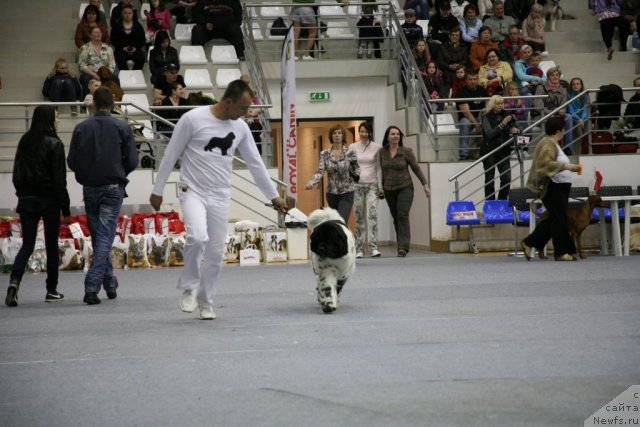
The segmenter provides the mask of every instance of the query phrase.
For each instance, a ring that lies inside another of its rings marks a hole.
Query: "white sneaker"
[[[356,258],[363,258],[364,256],[363,252],[357,252],[356,254]]]
[[[211,305],[207,305],[203,306],[200,306],[200,319],[203,320],[212,320],[216,318],[216,315]]]
[[[180,307],[182,311],[190,313],[194,311],[197,306],[196,295],[196,291],[191,289],[183,290],[180,300]]]
[[[309,55],[304,55],[303,57],[302,55],[302,60],[314,60],[315,58]]]
[[[380,257],[381,255],[380,251],[376,249],[373,249],[371,252],[371,257]]]

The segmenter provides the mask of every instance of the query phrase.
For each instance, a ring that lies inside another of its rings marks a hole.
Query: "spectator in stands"
[[[479,74],[479,84],[486,88],[488,94],[492,95],[496,93],[501,94],[504,92],[505,84],[511,81],[513,77],[511,66],[507,62],[499,60],[499,53],[497,49],[488,49],[485,59],[486,63],[480,67]]]
[[[111,39],[114,50],[115,58],[117,65],[120,70],[132,69],[139,70],[143,68],[146,59],[145,48],[146,41],[145,36],[145,32],[141,24],[133,19],[134,13],[133,7],[125,4],[122,8],[122,22],[113,27],[111,33]]]
[[[461,31],[462,29],[462,38],[465,43],[470,44],[478,40],[480,30],[482,27],[482,21],[478,15],[478,7],[472,3],[465,6],[463,18],[459,20]]]
[[[547,72],[547,81],[543,84],[537,86],[535,95],[548,95],[547,98],[536,98],[534,101],[534,108],[532,111],[532,117],[537,119],[548,114],[559,107],[567,101],[567,89],[560,83],[561,72],[559,67],[551,67]],[[570,156],[571,152],[573,120],[571,115],[566,113],[566,107],[557,112],[557,116],[563,119],[565,123],[564,148],[566,154]]]
[[[508,32],[510,27],[517,24],[515,19],[509,15],[505,15],[505,5],[501,0],[497,0],[493,5],[493,16],[488,17],[484,22],[484,25],[490,27],[492,31],[491,40],[498,42],[502,41],[506,37],[508,36]]]
[[[568,91],[568,98],[573,101],[567,107],[567,112],[572,118],[573,124],[575,127],[573,130],[573,141],[580,143],[581,139],[585,132],[586,128],[586,123],[588,119],[589,107],[589,99],[588,94],[577,96],[585,90],[584,84],[582,78],[577,77],[570,80]]]
[[[405,257],[409,251],[411,241],[409,216],[414,194],[414,189],[409,171],[409,167],[421,183],[426,196],[430,197],[430,189],[426,179],[411,149],[403,146],[403,134],[397,126],[389,126],[385,133],[379,155],[382,174],[383,195],[386,200],[393,219],[397,242],[397,257]]]
[[[93,96],[97,88],[101,87],[101,81],[96,79],[91,79],[88,84],[88,91],[89,93],[85,96],[84,101],[85,106],[87,110],[87,114],[92,116],[95,112],[95,107],[93,103]]]
[[[446,43],[450,40],[450,34],[455,28],[459,28],[459,22],[451,13],[451,6],[448,0],[443,0],[439,5],[435,14],[430,19],[428,25],[428,44],[431,57],[436,58],[438,57],[438,52],[442,45]]]
[[[477,158],[476,153],[471,152],[470,138],[473,127],[477,136],[482,134],[482,128],[478,118],[481,111],[484,109],[486,101],[479,99],[467,100],[471,98],[487,98],[488,96],[486,89],[478,85],[478,75],[475,70],[469,69],[466,72],[466,86],[458,92],[457,99],[468,99],[457,102],[458,114],[458,122],[460,134],[459,143],[459,160],[466,160],[472,157]]]
[[[466,74],[464,65],[459,65],[455,71],[455,77],[451,85],[451,93],[450,98],[456,98],[459,92],[466,84]]]
[[[197,45],[204,46],[206,42],[214,38],[221,38],[226,40],[233,45],[236,53],[239,59],[244,60],[244,45],[243,36],[241,28],[242,20],[242,7],[240,2],[236,0],[198,0],[193,10],[193,19],[197,24],[192,31],[191,45]]]
[[[89,0],[89,4],[94,6],[99,9],[98,10],[98,20],[105,23],[106,26],[107,21],[105,13],[104,13],[101,0]]]
[[[640,18],[640,0],[620,0],[620,24],[619,28],[620,46],[621,51],[626,51],[628,36],[637,31],[637,25]]]
[[[498,47],[497,43],[491,40],[491,29],[487,26],[482,26],[479,31],[479,39],[471,44],[469,55],[469,64],[474,70],[478,71],[482,65],[486,63],[487,52],[490,50],[497,50]]]
[[[84,303],[91,305],[100,304],[98,293],[103,287],[109,299],[117,298],[118,279],[114,276],[110,253],[116,233],[118,218],[125,194],[125,188],[129,181],[127,177],[138,165],[138,156],[132,130],[126,122],[112,117],[110,113],[113,103],[113,94],[108,87],[99,87],[94,94],[95,115],[76,125],[72,134],[67,163],[69,167],[75,174],[76,181],[83,186],[83,197],[90,233],[92,237],[93,260],[84,279],[85,290]]]
[[[373,129],[370,123],[364,122],[358,126],[358,132],[360,139],[350,146],[355,153],[360,169],[360,177],[355,186],[354,200],[355,212],[355,220],[356,258],[362,258],[365,253],[365,238],[371,257],[381,257],[377,244],[377,207],[379,194],[383,192],[382,183],[382,171],[378,156],[381,146],[373,141]]]
[[[544,30],[546,23],[546,21],[542,13],[543,11],[543,6],[535,2],[531,8],[531,10],[527,18],[522,23],[522,33],[524,41],[531,46],[533,50],[546,54],[546,51],[544,37]]]
[[[41,105],[35,108],[29,130],[20,139],[15,156],[12,180],[18,197],[17,211],[19,215],[23,239],[23,243],[13,263],[5,304],[10,307],[18,306],[18,290],[29,258],[33,252],[36,240],[39,221],[43,220],[47,263],[46,293],[45,302],[54,302],[64,300],[64,295],[58,292],[58,262],[59,258],[58,235],[61,213],[68,225],[70,213],[70,200],[67,190],[64,146],[56,132],[59,122],[58,114],[53,106]]]
[[[526,126],[527,122],[528,109],[523,99],[517,99],[513,98],[504,100],[504,110],[510,115],[514,116],[513,124],[522,132]],[[518,97],[520,96],[518,83],[512,81],[506,84],[505,92],[507,97]],[[529,158],[528,152],[528,148],[525,146],[522,151],[525,158]]]
[[[167,7],[172,15],[176,17],[176,22],[182,24],[186,24],[192,22],[192,16],[193,8],[197,2],[197,0],[172,0],[171,2],[167,3]]]
[[[571,185],[571,172],[580,172],[580,165],[570,163],[568,158],[559,144],[562,139],[563,131],[563,123],[561,118],[550,118],[545,124],[545,136],[536,146],[528,179],[527,185],[542,201],[549,216],[538,223],[534,231],[520,243],[527,260],[530,260],[532,249],[536,248],[539,252],[543,251],[550,238],[553,243],[555,261],[575,261],[576,250],[573,239],[570,235],[567,220],[568,201]]]
[[[186,87],[183,76],[178,74],[179,70],[179,65],[171,63],[164,67],[163,77],[156,79],[154,86],[154,98],[153,105],[161,105],[165,98],[171,95],[171,90],[173,83],[177,82]]]
[[[313,6],[313,0],[293,0],[295,6],[292,6],[290,14],[290,18],[293,23],[294,33],[294,47],[296,58],[299,58],[303,60],[314,60],[312,53],[317,35],[318,19],[316,15],[316,10]],[[301,36],[301,32],[304,28],[307,32],[307,36],[306,45],[301,56],[296,53],[299,48],[299,41]]]
[[[78,48],[80,48],[85,44],[90,41],[90,33],[93,28],[96,27],[100,28],[102,35],[102,42],[109,44],[110,42],[107,26],[105,21],[99,19],[99,9],[90,3],[85,9],[82,17],[76,28],[75,37],[75,43]]]
[[[70,72],[68,64],[64,58],[58,58],[55,63],[51,71],[46,78],[42,90],[43,95],[48,98],[52,102],[73,102],[81,100],[81,88],[77,78]],[[71,115],[78,115],[78,110],[77,106],[71,106]]]
[[[318,169],[306,185],[306,189],[310,190],[316,185],[321,182],[324,172],[326,170],[328,183],[326,196],[327,204],[332,208],[337,210],[347,224],[353,207],[356,176],[359,180],[360,170],[355,152],[347,146],[345,141],[346,131],[339,125],[329,128],[329,139],[331,143],[331,149],[321,150]]]
[[[421,26],[416,23],[416,14],[415,10],[411,9],[407,9],[405,12],[405,20],[401,27],[403,31],[409,45],[410,49],[413,49],[418,41],[424,39],[423,31]]]
[[[439,70],[435,61],[432,60],[427,63],[426,75],[422,77],[428,93],[431,100],[436,100],[445,97],[445,87],[441,70]],[[432,108],[441,111],[444,109],[444,103],[435,103],[431,104]]]
[[[521,58],[515,62],[513,69],[514,71],[514,80],[521,85],[521,95],[531,95],[535,93],[537,85],[544,83],[546,81],[546,77],[544,74],[540,77],[531,72],[531,68],[539,68],[541,57],[540,53],[534,53],[531,47],[527,45],[523,45],[520,50]],[[528,83],[525,85],[522,83]]]
[[[621,0],[589,0],[589,6],[597,17],[599,22],[603,41],[607,49],[607,60],[611,61],[615,49],[613,48],[612,41],[616,27],[618,27],[619,31],[622,24],[622,19],[620,15],[620,4]],[[625,42],[624,50],[626,50],[626,39]],[[623,46],[620,46],[622,51]]]
[[[625,109],[624,116],[625,126],[636,130],[640,129],[640,77],[636,77],[633,82],[633,86],[639,89],[630,99]]]
[[[417,42],[413,50],[413,56],[415,60],[421,75],[424,77],[427,73],[427,64],[431,59],[428,51],[426,45],[426,41],[423,39]]]
[[[172,106],[186,106],[190,105],[185,96],[185,86],[178,82],[171,83],[171,94],[163,99],[161,106],[169,107]],[[175,124],[176,124],[182,115],[188,111],[187,109],[164,109],[157,111],[158,115]],[[169,138],[171,138],[174,128],[161,122],[158,122],[157,130]]]
[[[412,9],[417,12],[418,19],[424,20],[428,20],[430,16],[430,10],[429,6],[431,2],[428,0],[406,0],[403,8],[405,12],[405,16],[407,10]]]
[[[459,21],[461,21],[464,17],[464,11],[466,7],[466,6],[470,4],[470,2],[466,0],[452,0],[450,1],[451,7],[451,14]]]
[[[461,66],[467,67],[468,63],[468,48],[461,41],[461,29],[458,27],[451,30],[449,36],[450,40],[440,47],[437,58],[438,67],[443,71],[445,81],[449,86],[454,81],[456,70]]]
[[[514,25],[509,28],[509,36],[499,43],[500,59],[507,62],[513,67],[517,60],[521,59],[521,49],[526,43],[520,36],[520,32],[517,25]]]
[[[492,0],[477,0],[477,4],[479,13],[479,16],[482,21],[486,20],[488,17],[493,16],[493,4]]]
[[[100,67],[104,66],[108,67],[113,76],[113,78],[119,85],[119,78],[115,75],[116,67],[116,63],[113,50],[110,46],[102,42],[102,33],[99,27],[94,27],[91,31],[91,41],[82,46],[79,55],[78,66],[81,73],[80,80],[84,95],[88,94],[88,84],[89,80],[94,79],[101,80],[97,73]]]
[[[160,31],[170,32],[171,26],[171,15],[169,11],[165,6],[165,0],[151,0],[150,5],[150,10],[145,12],[147,20],[146,39],[149,44],[153,43],[156,35]]]
[[[130,6],[133,8],[134,14],[133,18],[137,23],[138,19],[138,13],[136,9],[135,9],[131,0],[121,0],[111,11],[110,19],[110,23],[111,29],[118,25],[122,25],[122,10],[124,6]]]
[[[359,40],[358,45],[357,57],[361,58],[366,54],[367,58],[371,58],[372,54],[377,58],[381,58],[380,44],[384,37],[383,31],[381,25],[381,15],[378,11],[377,4],[369,5],[364,4],[361,8],[361,12],[360,17],[356,25],[358,29],[358,36]]]
[[[485,156],[498,148],[510,138],[521,132],[515,124],[515,117],[504,110],[504,100],[502,96],[498,95],[493,95],[487,103],[482,119],[482,132],[483,138],[480,150],[480,155]],[[507,199],[509,192],[511,179],[510,154],[513,144],[508,144],[496,151],[483,160],[483,165],[485,172],[485,184],[484,188],[485,198],[489,200],[496,200],[496,195],[494,181],[496,167],[499,174],[500,187],[497,194],[497,199]]]
[[[155,35],[154,47],[151,51],[149,60],[150,78],[151,83],[155,84],[158,79],[161,78],[165,70],[164,67],[169,64],[174,64],[179,68],[180,66],[178,50],[171,46],[171,41],[168,32],[164,31],[160,31]]]

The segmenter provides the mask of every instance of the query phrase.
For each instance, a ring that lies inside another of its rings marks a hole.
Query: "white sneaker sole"
[[[184,292],[182,296],[181,294],[179,305],[181,310],[184,312],[190,313],[194,311],[197,307],[197,303],[196,299],[194,295],[187,296]]]

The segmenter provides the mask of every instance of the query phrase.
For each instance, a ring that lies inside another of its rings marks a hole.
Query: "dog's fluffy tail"
[[[307,221],[308,227],[311,231],[320,224],[328,220],[342,220],[342,218],[337,211],[331,208],[326,207],[321,209],[318,209],[312,212]]]

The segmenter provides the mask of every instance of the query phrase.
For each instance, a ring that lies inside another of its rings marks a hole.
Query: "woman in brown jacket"
[[[549,214],[548,218],[540,221],[533,232],[522,241],[521,245],[526,258],[530,260],[532,249],[535,248],[541,253],[550,238],[553,242],[555,261],[575,261],[576,247],[570,235],[567,219],[568,200],[572,181],[571,172],[579,172],[580,165],[570,163],[568,158],[559,144],[563,137],[564,121],[557,117],[551,117],[545,124],[545,136],[536,146],[531,169],[528,178],[527,185],[542,201]]]

